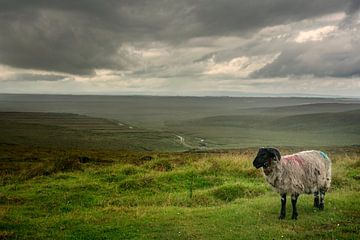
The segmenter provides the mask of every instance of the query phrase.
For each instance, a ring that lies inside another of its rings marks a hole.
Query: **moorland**
[[[204,97],[107,96],[34,95],[0,94],[0,238],[9,239],[220,239],[356,239],[360,231],[360,100],[343,98],[260,98]],[[312,207],[312,196],[301,195],[298,204],[299,218],[296,222],[288,217],[282,221],[277,219],[280,206],[280,199],[264,180],[261,171],[254,168],[251,163],[260,146],[275,146],[284,154],[309,149],[317,149],[327,152],[333,162],[333,174],[332,187],[326,198],[325,211],[318,211]]]

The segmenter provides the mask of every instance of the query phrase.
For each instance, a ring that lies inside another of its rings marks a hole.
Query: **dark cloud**
[[[352,0],[346,11],[347,14],[350,15],[351,15],[355,13],[359,10],[360,6],[360,1],[358,0]]]
[[[276,60],[263,68],[253,73],[250,77],[259,78],[267,78],[310,75],[321,78],[325,77],[346,78],[360,77],[360,36],[359,31],[360,27],[359,16],[359,11],[360,5],[359,1],[354,1],[351,5],[351,10],[348,10],[344,19],[339,23],[339,27],[335,33],[320,41],[309,41],[302,43],[284,43],[280,49],[282,53]]]
[[[60,1],[44,0],[26,0],[22,1],[6,0],[0,0],[0,63],[19,68],[47,70],[82,75],[91,75],[96,68],[116,69],[114,70],[129,69],[137,64],[137,60],[132,51],[121,47],[129,43],[147,44],[153,41],[161,41],[173,45],[195,37],[227,35],[238,35],[245,36],[263,27],[287,23],[339,11],[344,11],[349,8],[349,0],[315,0],[311,1],[285,0],[254,0],[240,1],[236,0],[198,1],[188,1],[144,0],[138,1],[64,0]]]
[[[215,1],[202,1],[197,7],[196,13],[198,17],[199,21],[202,25],[203,34],[213,35],[214,34],[224,34],[236,32],[242,34],[260,28],[280,24],[284,24],[305,19],[348,9],[349,1],[333,0],[317,0],[313,1],[285,0],[255,0],[241,1],[235,0],[229,1],[217,0]]]
[[[94,68],[122,68],[123,61],[116,62],[116,52],[119,45],[117,41],[117,34],[104,28],[100,27],[102,23],[96,23],[92,26],[91,22],[96,21],[96,14],[93,21],[91,15],[95,9],[88,9],[84,1],[85,12],[78,6],[71,10],[48,4],[44,1],[40,1],[31,5],[23,4],[16,8],[15,4],[5,4],[7,8],[0,10],[0,61],[4,64],[16,67],[47,70],[79,74],[91,74]],[[106,14],[108,11],[103,10],[99,5],[99,14]],[[69,9],[73,5],[77,4],[69,4]]]
[[[359,54],[360,50],[359,45],[350,49],[341,49],[341,46],[335,45],[336,49],[331,49],[334,45],[330,43],[309,43],[302,46],[287,46],[276,60],[258,71],[255,72],[250,76],[256,78],[265,78],[284,77],[309,75],[317,77],[334,77],[343,78],[356,77],[360,76],[360,59]]]
[[[50,81],[52,82],[57,81],[61,81],[67,79],[67,77],[63,75],[49,74],[39,74],[25,73],[21,73],[23,74],[18,74],[7,80],[11,81],[15,80],[16,81],[38,81]]]
[[[346,10],[346,18],[339,24],[342,29],[346,29],[352,26],[354,21],[354,18],[355,20],[357,16],[356,16],[359,11],[360,7],[360,0],[352,0],[347,9]]]

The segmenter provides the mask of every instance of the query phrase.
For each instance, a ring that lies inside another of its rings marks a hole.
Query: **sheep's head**
[[[257,169],[261,167],[265,168],[269,167],[272,161],[279,161],[281,158],[280,152],[277,149],[273,148],[260,148],[255,159],[254,158],[253,164]]]

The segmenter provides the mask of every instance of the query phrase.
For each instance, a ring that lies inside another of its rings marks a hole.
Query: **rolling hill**
[[[170,132],[149,130],[130,125],[113,120],[98,118],[94,118],[82,115],[74,114],[50,113],[22,112],[0,112],[0,143],[26,145],[47,147],[70,148],[114,149],[125,150],[125,149],[146,151],[157,150],[177,151],[186,149],[180,142],[176,135]]]

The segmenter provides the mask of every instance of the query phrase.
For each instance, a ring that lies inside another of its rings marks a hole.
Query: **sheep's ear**
[[[274,148],[269,148],[268,151],[272,153],[275,157],[276,161],[279,161],[281,158],[280,152],[276,149]]]

